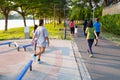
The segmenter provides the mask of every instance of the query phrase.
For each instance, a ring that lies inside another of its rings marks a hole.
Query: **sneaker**
[[[37,64],[42,64],[40,63],[42,62],[37,60]]]
[[[89,49],[87,49],[88,54],[89,53]]]
[[[93,56],[93,54],[90,54],[89,57],[92,58]]]
[[[95,43],[95,46],[97,46],[97,43]]]
[[[35,57],[33,53],[32,57],[34,62],[36,62],[36,55]]]

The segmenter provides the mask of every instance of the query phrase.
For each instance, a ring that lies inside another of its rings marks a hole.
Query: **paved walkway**
[[[87,73],[83,74],[85,75],[83,76],[90,77],[89,80],[91,77],[91,80],[120,80],[120,46],[119,46],[116,44],[112,43],[112,42],[102,38],[100,38],[98,45],[99,46],[94,46],[93,44],[93,50],[95,58],[91,58],[87,57],[90,55],[87,52],[87,43],[83,35],[83,31],[81,30],[79,30],[79,37],[74,39],[74,40],[76,43],[78,47],[81,57],[79,60],[80,60],[83,62],[81,63],[85,65],[85,68],[83,68],[83,71]],[[81,75],[83,73],[82,71]],[[88,80],[87,78],[86,80]]]
[[[34,62],[33,63],[32,68],[33,66],[33,70],[31,71],[28,70],[22,80],[119,80],[120,78],[120,46],[117,45],[109,41],[102,38],[100,38],[98,46],[93,46],[94,58],[90,58],[88,57],[89,55],[87,52],[87,44],[85,39],[83,35],[83,31],[81,30],[79,30],[79,36],[78,38],[74,38],[73,41],[69,40],[59,40],[51,39],[50,42],[50,47],[48,47],[46,48],[46,52],[43,54],[41,58],[42,62],[41,64],[38,64]],[[26,52],[22,49],[18,52],[16,47],[13,44],[10,48],[8,45],[2,45],[4,46],[0,46],[0,80],[15,80],[18,75],[24,67],[28,62],[28,61],[32,59],[31,56],[33,53],[33,47],[28,47]],[[19,45],[28,44],[31,42],[31,39],[25,39],[21,40],[9,40],[13,42],[17,42]],[[4,42],[5,41],[0,41],[0,43]]]
[[[43,54],[41,58],[42,62],[41,64],[38,64],[34,62],[32,66],[33,70],[31,71],[28,70],[26,74],[25,75],[22,80],[81,80],[80,74],[79,73],[78,66],[74,57],[74,55],[71,41],[67,40],[55,40],[51,39],[50,42],[50,47],[47,47],[45,54]],[[33,53],[33,48],[31,47],[27,48],[27,50],[25,53],[24,49],[20,49],[19,53],[16,48],[17,47],[13,47],[15,46],[8,47],[8,45],[3,45],[5,46],[0,46],[0,64],[1,62],[0,69],[0,80],[15,80],[17,76],[24,67],[28,62],[31,58],[31,54]],[[12,40],[12,42],[16,42],[21,45],[25,44],[29,44],[31,42],[30,38],[29,40]]]

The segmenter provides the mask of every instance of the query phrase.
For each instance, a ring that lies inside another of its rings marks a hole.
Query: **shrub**
[[[120,14],[117,14],[113,15],[106,15],[101,17],[100,20],[100,21],[102,25],[102,30],[106,32],[108,32],[113,34],[120,35]]]

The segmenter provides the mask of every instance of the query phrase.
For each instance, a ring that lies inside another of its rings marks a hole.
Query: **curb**
[[[84,60],[83,60],[81,55],[78,49],[77,45],[73,40],[72,43],[73,52],[75,56],[76,61],[78,66],[78,71],[79,69],[81,79],[84,80],[92,80],[87,68],[84,62]]]

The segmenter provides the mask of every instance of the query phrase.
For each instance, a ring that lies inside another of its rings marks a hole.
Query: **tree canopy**
[[[19,13],[23,18],[24,22],[24,26],[26,26],[26,20],[25,20],[27,15],[31,15],[35,18],[46,17],[55,17],[53,16],[59,17],[63,17],[63,6],[65,5],[66,1],[67,0],[0,0],[0,13],[4,15],[5,19],[5,25],[6,23],[5,28],[5,32],[7,29],[7,25],[8,21],[7,23],[9,13],[11,12],[9,11],[15,11]]]
[[[100,16],[101,14],[101,12],[102,8],[97,4],[104,0],[0,0],[0,13],[4,15],[5,19],[5,30],[7,30],[7,24],[8,16],[11,11],[15,11],[19,13],[23,18],[24,26],[26,26],[26,17],[27,15],[31,15],[33,16],[33,20],[36,19],[38,19],[42,17],[47,18],[45,17],[50,18],[48,17],[53,18],[60,18],[58,19],[63,18],[66,16],[67,16],[73,19],[82,20],[91,18],[92,14],[92,9],[95,5],[96,7],[95,12],[95,16]]]
[[[88,19],[92,18],[93,12],[93,8],[95,11],[95,17],[101,16],[102,14],[102,6],[103,0],[71,0],[72,11],[70,13],[71,16],[69,16],[73,19],[76,19],[81,20]]]

